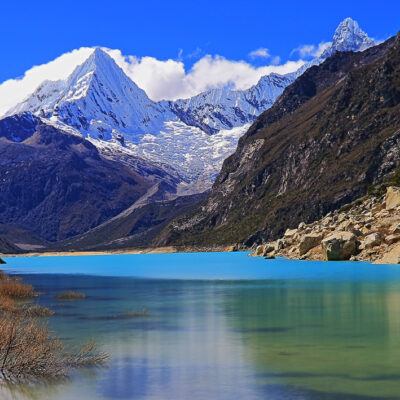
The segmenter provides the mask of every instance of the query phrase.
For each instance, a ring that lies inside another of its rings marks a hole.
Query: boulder
[[[269,253],[275,251],[275,247],[274,243],[266,243],[264,246],[264,251],[263,255],[265,256]]]
[[[284,249],[287,245],[287,243],[285,239],[278,239],[276,242],[275,250],[278,251]]]
[[[389,244],[392,244],[400,240],[400,235],[392,234],[390,235],[389,235],[385,238],[385,242]]]
[[[386,194],[386,210],[388,210],[396,208],[400,206],[400,188],[398,187],[390,186],[392,187],[387,187]]]
[[[364,248],[369,248],[377,246],[382,242],[382,236],[377,232],[373,233],[372,233],[365,237],[363,241]]]
[[[264,253],[264,246],[262,245],[261,245],[257,246],[257,247],[254,254],[256,255],[254,256],[262,256]]]
[[[350,220],[346,220],[342,222],[341,222],[338,227],[338,230],[349,231],[351,231],[354,226],[354,222]]]
[[[321,245],[323,258],[326,260],[349,260],[351,256],[356,255],[358,251],[358,244],[356,236],[350,232],[339,231],[331,234],[321,241]]]
[[[2,259],[0,257],[0,264],[6,264],[6,262]]]
[[[285,232],[284,237],[287,238],[291,239],[292,238],[297,234],[297,229],[287,229]]]
[[[310,250],[316,246],[320,244],[323,237],[323,235],[319,233],[311,233],[303,236],[300,241],[299,246],[299,252],[300,256],[304,255],[305,254]]]
[[[390,231],[393,234],[400,233],[400,223],[396,223],[391,226]]]
[[[298,226],[298,230],[303,230],[306,226],[305,222],[301,222]]]
[[[382,210],[382,209],[386,207],[384,205],[383,203],[379,203],[377,204],[373,207],[371,211],[373,213],[371,214],[375,214]]]

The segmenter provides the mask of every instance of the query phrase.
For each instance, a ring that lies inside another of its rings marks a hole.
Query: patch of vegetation
[[[12,299],[28,299],[33,297],[37,295],[37,294],[34,290],[33,286],[28,284],[24,284],[12,279],[2,280],[0,284],[0,295],[8,297]]]
[[[76,292],[72,291],[68,291],[66,292],[62,292],[55,295],[55,298],[61,300],[66,300],[85,299],[86,297],[87,296],[83,293]]]
[[[55,313],[54,311],[46,307],[35,304],[36,305],[29,305],[25,307],[23,307],[23,312],[26,316],[31,317],[49,317],[54,315]]]
[[[108,356],[98,351],[95,343],[90,343],[80,348],[69,350],[61,341],[50,334],[46,325],[39,323],[37,319],[13,314],[0,316],[0,368],[1,376],[7,381],[12,382],[29,381],[66,376],[71,369],[84,366],[101,365],[107,360]]]
[[[13,383],[30,382],[66,377],[71,369],[87,366],[103,365],[108,360],[108,355],[98,350],[95,342],[90,342],[82,346],[70,349],[61,341],[50,333],[45,323],[41,322],[40,317],[49,317],[55,313],[48,308],[38,305],[27,304],[21,301],[37,295],[32,286],[20,282],[16,279],[9,276],[0,271],[0,381]]]
[[[97,319],[100,319],[104,320],[123,319],[127,319],[137,317],[147,316],[147,311],[148,310],[144,309],[140,312],[137,312],[135,311],[124,313],[108,316],[102,316]]]
[[[382,183],[374,185],[368,185],[367,190],[367,194],[379,197],[383,196],[386,192],[386,188],[390,186],[395,186],[400,187],[400,169],[397,169],[393,174],[382,182]]]

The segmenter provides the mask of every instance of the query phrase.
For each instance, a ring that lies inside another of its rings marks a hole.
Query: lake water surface
[[[24,275],[25,282],[33,284],[42,293],[37,302],[53,309],[57,314],[49,320],[50,327],[62,338],[72,344],[93,338],[112,356],[108,368],[77,371],[67,382],[32,387],[1,388],[0,398],[68,400],[73,399],[183,399],[197,400],[268,399],[323,400],[400,399],[400,266],[386,266],[352,262],[320,262],[276,260],[248,257],[246,253],[203,253],[194,254],[132,255],[6,258],[5,271]],[[53,294],[67,290],[86,292],[87,299],[72,301],[56,301]],[[147,315],[124,319],[121,314],[146,308]]]

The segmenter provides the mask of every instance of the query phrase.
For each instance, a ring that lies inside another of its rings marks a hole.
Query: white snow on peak
[[[326,58],[333,54],[334,52],[339,51],[362,51],[374,45],[375,45],[375,41],[371,38],[362,30],[360,28],[357,22],[350,18],[346,18],[345,20],[341,22],[337,28],[333,37],[333,41],[331,46],[324,51],[321,58]]]
[[[67,124],[81,131],[85,136],[89,135],[93,137],[108,140],[121,135],[132,141],[136,141],[140,135],[149,132],[155,133],[159,131],[166,119],[174,119],[174,114],[163,108],[161,104],[151,101],[143,90],[138,87],[122,70],[109,55],[97,47],[87,60],[81,65],[77,67],[66,81],[45,82],[26,100],[7,113],[12,114],[28,110],[41,116]]]
[[[27,99],[9,111],[8,115],[29,111],[74,134],[80,133],[101,149],[108,148],[106,152],[141,158],[156,164],[172,168],[182,178],[183,192],[200,191],[209,188],[220,170],[223,160],[233,153],[240,137],[260,113],[271,107],[283,90],[309,67],[321,63],[336,51],[362,51],[376,43],[359,28],[358,23],[347,17],[336,29],[331,46],[319,57],[306,64],[297,71],[286,75],[271,74],[261,78],[257,84],[247,90],[213,89],[188,99],[154,102],[131,80],[108,54],[100,48],[96,48],[84,62],[76,68],[66,80],[46,81]]]
[[[263,111],[271,107],[277,97],[282,93],[286,86],[293,82],[294,78],[290,76],[284,76],[276,74],[271,74],[261,78],[257,84],[246,90],[231,90],[228,88],[216,89],[210,90],[188,99],[180,100],[173,102],[168,102],[171,108],[183,122],[189,125],[197,127],[208,133],[212,134],[224,129],[228,129],[252,122]]]

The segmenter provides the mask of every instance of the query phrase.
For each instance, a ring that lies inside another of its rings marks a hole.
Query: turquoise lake
[[[0,399],[47,399],[55,400],[86,399],[182,399],[198,400],[202,399],[343,400],[400,399],[400,266],[349,262],[321,262],[277,260],[249,257],[245,253],[194,253],[190,254],[168,254],[6,258],[5,272],[19,274],[42,294],[36,301],[53,309],[56,313],[49,321],[49,326],[61,338],[71,344],[82,343],[93,337],[111,357],[107,368],[79,370],[68,381],[32,386],[0,387]],[[88,298],[74,301],[59,301],[54,298],[55,293],[68,290],[84,292]],[[125,318],[120,314],[147,309],[147,315]]]

